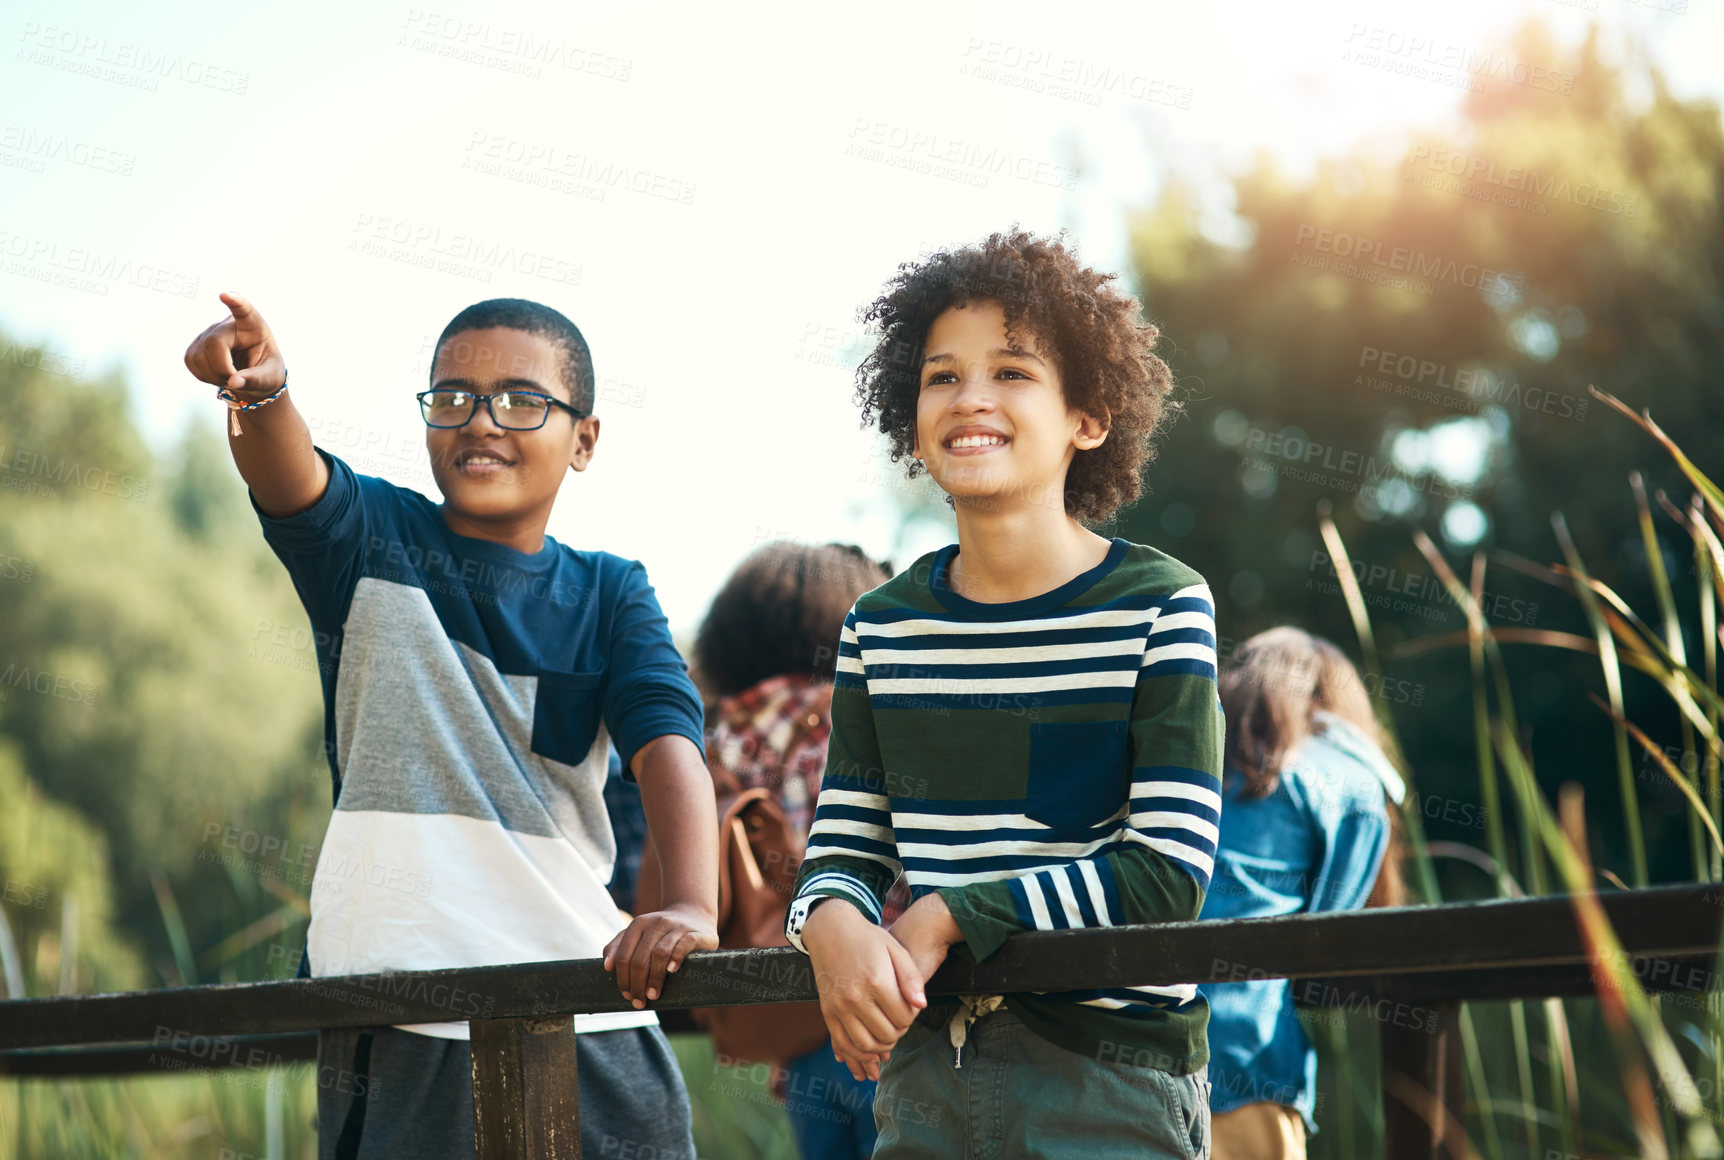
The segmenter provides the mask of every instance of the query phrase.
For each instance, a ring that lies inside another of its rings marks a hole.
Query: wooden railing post
[[[1392,1160],[1460,1160],[1467,1154],[1461,1142],[1464,1134],[1461,1047],[1458,1026],[1460,1007],[1456,1001],[1430,1004],[1432,1018],[1424,1027],[1417,1024],[1386,1023],[1382,1032],[1384,1124],[1384,1155]]]
[[[571,1015],[544,1018],[473,1020],[470,1025],[477,1160],[578,1160],[581,1156],[577,1043]]]

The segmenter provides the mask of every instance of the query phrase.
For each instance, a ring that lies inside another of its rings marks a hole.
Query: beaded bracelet
[[[238,416],[240,412],[255,410],[275,401],[287,390],[287,375],[284,370],[284,381],[281,387],[265,398],[252,402],[246,402],[240,399],[225,387],[218,387],[216,397],[230,407],[230,432],[234,437],[242,434]]]

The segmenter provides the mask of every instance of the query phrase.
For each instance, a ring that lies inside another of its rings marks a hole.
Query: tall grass
[[[9,1079],[0,1086],[0,1156],[22,1160],[314,1160],[317,1154],[315,1069],[309,1062],[268,1069],[159,1075],[119,1079]]]
[[[1615,877],[1592,867],[1580,787],[1565,782],[1554,809],[1540,788],[1514,708],[1513,684],[1500,647],[1504,642],[1595,656],[1605,696],[1590,695],[1591,706],[1611,723],[1619,808],[1613,811],[1636,887],[1649,883],[1649,869],[1631,751],[1638,745],[1686,802],[1694,881],[1718,881],[1724,860],[1723,814],[1717,670],[1719,601],[1724,600],[1724,494],[1649,417],[1594,389],[1595,396],[1639,425],[1670,455],[1695,489],[1686,509],[1659,492],[1657,504],[1690,537],[1696,564],[1701,672],[1689,665],[1681,613],[1661,553],[1651,508],[1639,472],[1628,480],[1658,611],[1655,631],[1616,592],[1590,574],[1559,512],[1551,522],[1562,560],[1545,567],[1501,551],[1493,559],[1567,592],[1587,620],[1590,636],[1489,624],[1480,607],[1487,557],[1475,554],[1469,583],[1464,585],[1429,538],[1418,532],[1414,541],[1466,618],[1466,631],[1408,642],[1399,655],[1467,647],[1480,804],[1486,809],[1486,850],[1466,859],[1490,867],[1494,892],[1545,892],[1548,866],[1570,900],[1593,961],[1597,998],[1582,1001],[1544,1000],[1536,1036],[1523,1003],[1464,1004],[1460,1026],[1468,1087],[1467,1150],[1475,1137],[1493,1160],[1507,1156],[1717,1157],[1724,1154],[1716,1127],[1724,1118],[1724,995],[1716,988],[1699,1000],[1647,994],[1596,900],[1599,879]],[[1679,768],[1625,713],[1624,669],[1646,674],[1667,695],[1681,716],[1683,757]],[[1319,511],[1322,534],[1340,575],[1367,673],[1380,671],[1374,634],[1338,532],[1326,511]],[[1451,846],[1425,842],[1415,823],[1406,827],[1424,902],[1440,901],[1429,866]],[[1513,804],[1521,863],[1519,885],[1512,876],[1500,803]],[[1356,1124],[1345,1133],[1318,1133],[1313,1156],[1375,1155],[1371,1148],[1335,1150],[1339,1136],[1357,1137]],[[1371,1057],[1325,1059],[1325,1067],[1350,1075],[1376,1066]],[[1533,1064],[1543,1058],[1542,1092]],[[1381,711],[1394,737],[1386,703]]]

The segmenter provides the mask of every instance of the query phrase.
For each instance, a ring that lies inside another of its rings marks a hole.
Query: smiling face
[[[913,455],[924,462],[935,481],[960,505],[984,503],[989,510],[1039,503],[1059,504],[1066,474],[1075,451],[1099,446],[1107,434],[1101,424],[1080,412],[1068,410],[1054,357],[1026,332],[1008,338],[1004,309],[997,302],[981,301],[945,310],[930,326],[924,348]]]
[[[472,526],[455,529],[465,534],[547,518],[566,470],[585,470],[598,438],[599,419],[589,416],[578,420],[560,408],[552,407],[544,426],[530,432],[499,427],[482,404],[464,428],[426,428],[426,442],[434,478],[445,499],[446,513]],[[463,331],[448,338],[439,349],[431,377],[432,389],[460,390],[485,395],[515,389],[536,391],[568,403],[570,395],[561,378],[561,356],[545,337],[509,328]]]

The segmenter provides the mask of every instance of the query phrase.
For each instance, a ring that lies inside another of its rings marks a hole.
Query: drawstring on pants
[[[961,1069],[962,1048],[967,1040],[968,1026],[981,1017],[995,1012],[1002,1006],[1004,995],[959,995],[960,1008],[954,1014],[948,1026],[949,1038],[955,1050],[955,1069]]]

